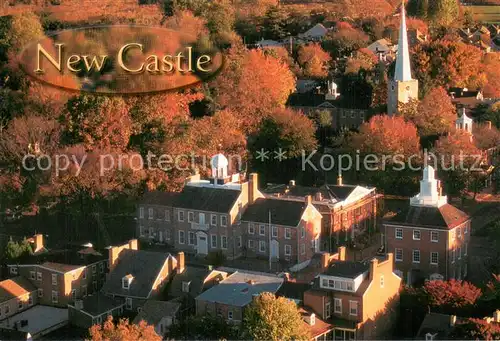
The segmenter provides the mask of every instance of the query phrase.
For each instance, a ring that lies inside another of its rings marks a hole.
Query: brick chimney
[[[321,270],[322,272],[326,270],[329,266],[330,254],[327,252],[323,252],[321,255]]]
[[[312,197],[311,195],[307,195],[306,197],[305,195],[305,201],[306,205],[308,205],[312,204]]]
[[[252,173],[249,175],[249,179],[248,198],[248,203],[250,204],[254,202],[255,202],[257,196],[258,188],[258,174],[256,173]]]
[[[490,131],[492,128],[492,122],[490,121],[486,121],[487,126]]]
[[[129,242],[129,246],[128,248],[132,250],[138,250],[138,240],[136,239],[131,239]]]
[[[493,318],[495,322],[500,323],[500,310],[497,309],[493,314]]]
[[[33,236],[34,242],[34,251],[32,252],[36,253],[43,249],[44,247],[43,234],[37,234]]]
[[[124,244],[120,246],[115,246],[110,248],[109,251],[109,269],[111,273],[113,270],[120,253],[124,250],[127,249],[134,250],[138,250],[138,240],[136,239],[132,239],[126,244]]]
[[[343,184],[342,174],[341,176],[339,173],[337,180],[337,184],[338,186],[342,186]]]
[[[378,260],[379,259],[375,258],[371,260],[370,267],[370,281],[373,281],[376,276],[377,272],[378,264]]]
[[[177,257],[177,273],[183,273],[185,269],[185,256],[184,252],[178,252]]]
[[[341,261],[346,261],[346,247],[344,246],[342,246],[338,248],[338,260]]]

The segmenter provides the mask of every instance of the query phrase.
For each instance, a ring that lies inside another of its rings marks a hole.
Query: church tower
[[[406,103],[411,99],[418,99],[418,80],[412,79],[410,61],[409,47],[406,22],[404,1],[401,7],[401,22],[400,26],[398,47],[394,79],[389,80],[388,85],[388,114],[391,116],[397,113],[399,102]]]

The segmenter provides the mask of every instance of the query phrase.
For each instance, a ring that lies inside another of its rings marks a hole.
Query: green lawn
[[[490,23],[500,23],[500,6],[463,6],[464,10],[468,9],[473,13],[474,19],[481,22]]]

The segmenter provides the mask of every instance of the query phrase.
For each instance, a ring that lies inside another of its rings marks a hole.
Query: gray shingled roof
[[[224,188],[208,187],[185,186],[182,192],[175,198],[174,207],[197,210],[224,213],[228,213],[235,204],[241,192],[238,190]]]
[[[108,279],[101,290],[105,293],[121,296],[134,296],[147,298],[152,289],[154,283],[164,265],[168,260],[171,255],[169,253],[153,252],[125,249],[120,253],[116,264]],[[132,275],[133,279],[128,290],[122,288],[122,278],[128,275]]]
[[[328,268],[324,274],[327,275],[353,279],[357,277],[363,273],[369,270],[370,266],[369,263],[365,262],[343,261],[338,261],[340,262],[335,262]]]
[[[296,227],[300,222],[306,206],[305,202],[281,199],[259,198],[253,203],[249,205],[243,214],[241,220],[245,221],[269,224],[269,212],[271,212],[271,222],[272,224]]]
[[[196,299],[204,301],[213,302],[239,307],[243,307],[251,303],[254,296],[266,292],[276,293],[284,282],[283,278],[271,275],[258,275],[254,273],[236,272],[215,286],[199,295]]]
[[[83,298],[83,311],[95,317],[117,308],[118,308],[124,305],[123,299],[109,297],[99,292],[99,293],[87,296],[88,297]]]
[[[182,273],[175,275],[170,285],[168,292],[169,297],[180,297],[186,295],[186,293],[182,291],[182,282],[189,282],[189,295],[193,297],[197,296],[202,292],[203,288],[204,281],[208,275],[213,271],[206,267],[199,267],[191,265],[187,265]]]
[[[418,207],[410,206],[400,212],[394,217],[386,222],[388,225],[392,223],[413,226],[433,227],[440,229],[451,229],[467,221],[470,217],[464,212],[449,204],[446,204],[438,208],[436,207]]]
[[[172,301],[166,301],[148,300],[142,308],[141,312],[137,315],[133,321],[134,324],[138,324],[142,319],[150,325],[155,325],[160,322],[162,318],[166,317],[170,317],[174,318],[181,306],[181,303]]]

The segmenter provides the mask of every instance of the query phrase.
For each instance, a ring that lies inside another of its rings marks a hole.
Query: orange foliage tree
[[[351,138],[351,145],[353,149],[357,149],[366,154],[371,153],[381,155],[394,155],[399,154],[408,157],[419,153],[420,147],[419,139],[417,133],[417,129],[413,123],[405,121],[403,117],[399,116],[390,117],[386,115],[378,115],[371,118],[370,121],[362,124],[359,129],[359,133],[355,133]]]
[[[298,52],[298,61],[299,65],[303,68],[304,75],[311,77],[326,77],[328,74],[328,64],[331,59],[330,55],[322,49],[320,44],[316,43],[312,43],[314,44],[305,45],[300,48]]]
[[[399,107],[401,115],[416,125],[419,131],[419,134],[423,136],[436,135],[451,131],[457,117],[455,107],[451,101],[451,99],[444,88],[440,87],[431,90],[426,94],[423,100],[419,102],[414,100],[407,103],[401,103]]]
[[[484,55],[483,62],[483,70],[486,76],[487,81],[483,89],[484,95],[485,97],[496,98],[500,98],[500,52],[493,52]]]
[[[362,31],[353,27],[352,25],[343,22],[339,22],[334,31],[328,33],[322,46],[335,57],[343,57],[367,45],[369,41],[369,37]]]
[[[373,70],[378,60],[377,56],[370,50],[366,48],[362,48],[355,52],[353,57],[348,58],[345,71],[346,74],[356,74],[362,69],[368,71]]]
[[[490,128],[487,124],[483,124],[475,123],[473,126],[473,132],[475,145],[481,150],[485,150],[496,147],[500,146],[500,132],[497,128],[493,126]]]
[[[121,319],[116,326],[113,322],[113,318],[109,316],[106,322],[104,322],[103,326],[97,325],[92,326],[89,330],[90,336],[92,341],[145,341],[161,341],[162,337],[155,333],[154,326],[150,325],[143,321],[138,324],[130,324],[128,319]]]
[[[447,135],[442,137],[436,142],[435,151],[443,165],[452,166],[457,169],[462,164],[465,166],[469,166],[473,164],[481,154],[480,150],[475,146],[469,133],[463,130],[455,130]]]
[[[295,89],[295,78],[287,65],[280,60],[259,50],[248,50],[243,47],[234,47],[229,50],[224,70],[214,81],[214,87],[217,93],[217,101],[223,108],[227,108],[239,115],[246,130],[252,130],[260,121],[264,117],[268,116],[273,110],[284,106],[289,96]]]

